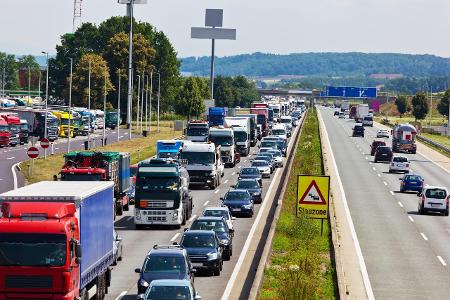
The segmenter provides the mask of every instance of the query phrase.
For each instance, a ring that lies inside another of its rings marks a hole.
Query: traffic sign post
[[[328,219],[329,201],[330,176],[324,176],[298,175],[297,188],[297,216],[302,215],[312,219],[321,219],[321,235],[323,232],[323,220]]]
[[[29,168],[29,174],[31,177],[32,171],[34,168],[34,163],[35,159],[39,156],[39,149],[33,146],[27,150],[27,154],[30,159],[31,157],[32,162],[31,164],[31,168]]]

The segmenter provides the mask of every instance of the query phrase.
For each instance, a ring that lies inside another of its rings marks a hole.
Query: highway
[[[0,177],[0,193],[6,192],[14,188],[14,177],[12,171],[12,167],[16,164],[29,159],[27,155],[27,150],[31,145],[31,141],[26,145],[18,145],[15,147],[9,147],[0,149],[0,170],[2,170]],[[67,138],[60,138],[54,142],[54,153],[62,153],[67,151]],[[84,142],[88,138],[81,136],[71,140],[71,150],[77,150],[84,149]],[[106,129],[107,144],[117,142],[117,130]],[[95,142],[97,146],[101,145],[102,136],[101,129],[90,135],[91,140]],[[20,187],[24,185],[24,179],[20,174],[20,172],[15,172],[17,177],[17,186]],[[120,132],[120,140],[128,140],[128,131],[122,129]],[[40,146],[38,141],[35,146],[40,150],[40,157],[44,157],[44,151]],[[47,151],[47,155],[51,154],[50,147]]]
[[[450,279],[449,269],[450,259],[450,218],[436,214],[424,215],[417,215],[418,198],[415,193],[399,193],[399,178],[404,175],[388,173],[388,163],[374,163],[370,151],[370,145],[376,136],[377,127],[366,127],[365,138],[351,137],[354,120],[340,119],[333,116],[333,110],[320,108],[345,193],[346,198],[364,259],[375,298],[380,299],[449,299],[450,286],[446,284]],[[417,154],[406,154],[410,159],[412,172],[424,176],[426,184],[450,187],[450,173],[419,153]],[[386,144],[392,145],[389,139]]]
[[[250,165],[250,159],[258,151],[258,147],[252,147],[250,156],[241,158],[241,162],[233,168],[226,168],[221,184],[215,191],[204,188],[192,190],[194,204],[193,217],[189,220],[184,228],[179,229],[157,227],[144,230],[135,230],[133,220],[133,207],[115,222],[115,228],[123,239],[124,247],[124,255],[123,260],[113,267],[112,276],[112,282],[106,299],[115,299],[119,300],[136,299],[138,274],[134,273],[134,268],[141,268],[146,255],[153,245],[157,244],[164,245],[170,244],[175,241],[179,242],[183,229],[189,227],[195,217],[201,215],[204,207],[211,206],[220,206],[220,197],[223,197],[232,185],[236,184],[240,168]],[[252,218],[238,217],[234,222],[235,232],[233,242],[233,255],[230,261],[225,261],[220,276],[210,276],[199,274],[195,278],[195,287],[202,298],[212,300],[221,298],[240,255],[245,242],[261,205],[257,204]],[[266,194],[272,179],[263,179],[263,198]],[[290,139],[288,148],[289,152],[293,147],[293,139]],[[280,167],[272,174],[271,178],[275,177],[275,172],[282,172]],[[264,201],[274,201],[274,199],[264,199]],[[300,130],[298,125],[295,130]]]

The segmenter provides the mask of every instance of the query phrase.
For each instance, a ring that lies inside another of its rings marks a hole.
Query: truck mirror
[[[75,245],[75,255],[77,259],[81,261],[82,255],[82,250],[81,245],[77,242]]]
[[[420,197],[421,196],[421,192],[418,192],[417,195],[417,197]]]

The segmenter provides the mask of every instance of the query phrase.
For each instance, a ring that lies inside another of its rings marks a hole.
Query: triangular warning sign
[[[325,205],[327,204],[315,180],[312,180],[310,184],[303,195],[302,196],[299,201],[299,204],[318,204]]]

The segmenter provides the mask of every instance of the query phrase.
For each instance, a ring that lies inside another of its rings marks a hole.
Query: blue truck
[[[43,181],[1,194],[0,199],[2,215],[0,219],[0,279],[4,284],[0,284],[0,299],[35,299],[37,294],[41,299],[90,299],[89,290],[96,286],[95,299],[104,299],[111,281],[111,266],[114,260],[113,247],[113,227],[114,183],[109,181],[89,181],[83,182],[61,181]]]
[[[157,143],[157,158],[164,159],[170,158],[174,159],[178,159],[180,157],[178,157],[180,152],[183,147],[184,142],[181,140],[158,140]]]
[[[211,107],[210,106],[209,111],[208,119],[210,126],[223,126],[224,124],[224,119],[228,114],[228,108],[226,107]]]

